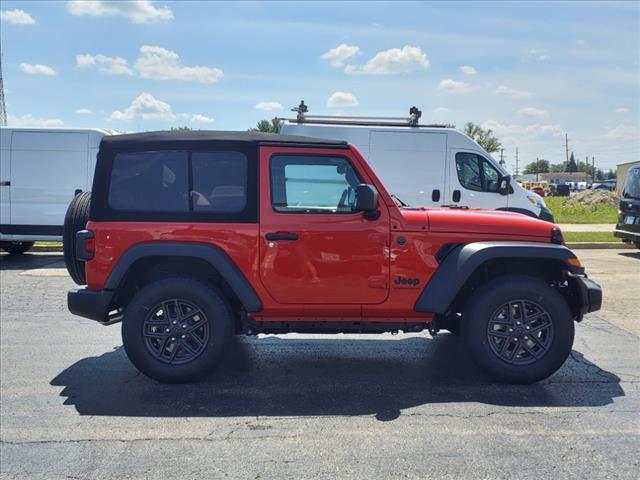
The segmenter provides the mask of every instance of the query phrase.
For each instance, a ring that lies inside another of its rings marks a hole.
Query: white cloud
[[[8,125],[14,127],[59,127],[64,125],[63,121],[59,119],[49,119],[39,118],[33,117],[30,113],[19,117],[12,115],[8,115],[7,120]]]
[[[33,64],[21,63],[19,67],[22,72],[28,74],[37,74],[49,76],[56,76],[56,71],[51,67],[46,65],[38,64]]]
[[[526,107],[526,108],[519,109],[517,113],[522,116],[529,117],[546,117],[548,116],[548,112],[542,109],[540,109],[533,107]]]
[[[178,115],[184,118],[188,118],[190,121],[200,123],[211,123],[215,122],[215,119],[201,114],[194,114],[190,115],[186,114],[186,117],[185,116],[185,114]]]
[[[120,0],[116,1],[108,0],[72,0],[67,2],[68,11],[73,15],[78,16],[92,16],[96,17],[105,16],[119,16],[126,17],[134,23],[156,23],[161,21],[170,20],[174,18],[172,11],[168,6],[156,7],[154,2],[150,0]]]
[[[76,114],[90,114],[93,112],[89,109],[85,108],[80,108],[75,111]]]
[[[329,62],[332,66],[337,68],[341,68],[345,65],[346,61],[359,54],[361,49],[357,46],[351,46],[343,43],[336,47],[322,54],[320,58]]]
[[[438,114],[439,113],[445,113],[449,112],[449,108],[443,107],[438,107],[434,109],[434,113]]]
[[[344,68],[346,74],[392,75],[399,74],[406,74],[420,70],[428,69],[431,66],[427,56],[420,48],[408,45],[406,45],[400,49],[394,48],[379,52],[362,66],[348,65]]]
[[[347,92],[336,91],[328,98],[327,102],[327,106],[332,108],[349,107],[358,106],[359,104],[357,99],[355,95],[351,93]]]
[[[282,104],[278,102],[270,101],[272,102],[261,102],[255,105],[255,109],[267,111],[282,110],[283,108]]]
[[[76,55],[76,68],[97,68],[98,71],[109,74],[118,75],[134,75],[134,72],[130,69],[126,60],[120,57],[109,57],[102,54],[93,55],[87,54]]]
[[[530,97],[532,93],[525,91],[519,91],[511,88],[504,85],[500,85],[495,92],[495,94],[508,96],[514,99],[520,99]]]
[[[145,45],[140,48],[141,56],[136,60],[135,67],[141,78],[146,78],[162,80],[172,80],[195,81],[202,83],[216,83],[223,75],[223,71],[217,68],[201,66],[181,66],[178,54],[172,51],[156,46],[151,46]]]
[[[136,119],[149,120],[171,120],[182,119],[199,123],[213,123],[215,119],[206,115],[200,114],[175,113],[170,104],[157,99],[148,93],[143,92],[132,101],[131,105],[123,111],[115,111],[105,120],[109,121],[128,121]]]
[[[611,140],[640,140],[640,133],[638,127],[635,125],[618,125],[618,126],[608,129],[604,135],[604,138]]]
[[[4,10],[0,11],[0,20],[9,23],[17,25],[31,25],[36,24],[35,19],[28,13],[23,10],[19,9],[12,10]]]
[[[465,66],[461,66],[460,69],[461,72],[467,75],[473,75],[477,74],[477,70],[472,66],[466,65]]]
[[[543,124],[521,125],[517,124],[509,125],[502,124],[495,120],[487,120],[482,125],[483,128],[493,130],[497,136],[525,136],[529,137],[534,136],[542,136],[563,137],[565,132],[558,124]]]
[[[549,60],[550,56],[546,51],[542,49],[533,48],[529,50],[529,57],[535,60],[540,61],[544,61]]]
[[[615,112],[621,114],[628,113],[629,111],[629,109],[625,107],[620,107],[615,109]]]
[[[452,79],[444,79],[438,84],[438,89],[454,93],[462,93],[470,91],[472,88],[470,84],[461,81],[457,81]]]

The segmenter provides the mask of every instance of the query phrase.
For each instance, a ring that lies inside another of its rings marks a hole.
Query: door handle
[[[0,186],[10,186],[11,184],[11,182],[9,181],[0,181]]]
[[[297,233],[287,232],[270,232],[265,235],[265,238],[270,241],[283,240],[298,240],[299,236]]]
[[[454,190],[453,193],[452,200],[455,202],[459,202],[461,198],[461,194],[460,190]]]
[[[440,199],[440,190],[438,189],[434,189],[432,192],[432,201],[434,202],[438,202]]]

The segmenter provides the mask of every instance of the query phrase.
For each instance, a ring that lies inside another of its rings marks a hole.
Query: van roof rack
[[[408,117],[386,117],[364,116],[342,116],[320,115],[308,115],[308,106],[302,100],[298,106],[290,110],[297,113],[296,118],[280,118],[277,120],[287,121],[291,123],[304,124],[343,125],[372,126],[394,126],[411,127],[415,128],[420,127],[447,128],[447,125],[439,124],[419,124],[419,120],[422,115],[421,110],[414,106],[410,108]]]

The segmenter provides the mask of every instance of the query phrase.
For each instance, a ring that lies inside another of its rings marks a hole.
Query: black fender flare
[[[229,256],[219,247],[214,245],[190,242],[143,242],[131,246],[120,258],[108,278],[104,286],[105,290],[116,290],[131,266],[140,259],[154,257],[184,257],[197,258],[205,261],[213,267],[227,283],[236,295],[247,312],[256,312],[262,310],[262,304],[257,294],[251,284]]]
[[[562,262],[572,274],[580,275],[584,274],[584,269],[570,264],[568,259],[577,258],[572,251],[563,245],[548,243],[504,241],[482,241],[460,245],[450,250],[428,282],[415,303],[415,311],[428,313],[445,314],[458,293],[475,270],[487,261],[495,259],[528,259],[553,260]]]

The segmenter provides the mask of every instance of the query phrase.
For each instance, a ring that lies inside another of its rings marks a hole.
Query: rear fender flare
[[[201,259],[210,264],[222,277],[237,296],[247,312],[256,312],[262,310],[262,304],[251,284],[230,257],[220,248],[214,245],[188,242],[143,242],[130,247],[120,258],[105,283],[105,290],[114,290],[118,288],[130,267],[140,259],[154,257],[185,257]]]

